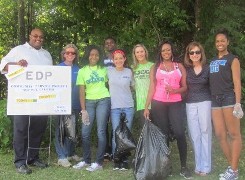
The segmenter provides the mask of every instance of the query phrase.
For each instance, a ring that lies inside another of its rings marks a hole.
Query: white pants
[[[195,171],[197,172],[210,173],[211,169],[211,157],[212,137],[212,133],[211,112],[211,101],[203,101],[205,102],[191,103],[186,103],[187,120],[189,133],[193,146],[195,158]]]

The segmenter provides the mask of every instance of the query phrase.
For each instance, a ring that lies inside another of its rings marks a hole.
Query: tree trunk
[[[19,32],[19,40],[21,44],[25,43],[26,42],[25,33],[26,32],[25,27],[24,15],[25,13],[25,4],[24,0],[19,0],[18,3],[19,3],[18,6],[18,16]]]
[[[194,6],[195,14],[195,23],[196,31],[198,32],[202,27],[201,26],[200,13],[201,9],[200,4],[200,0],[195,0],[195,8]]]

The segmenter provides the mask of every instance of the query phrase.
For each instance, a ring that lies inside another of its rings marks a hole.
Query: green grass
[[[128,171],[112,171],[113,162],[104,162],[104,170],[91,173],[84,170],[76,170],[72,168],[65,168],[57,166],[57,159],[53,145],[51,146],[52,151],[50,158],[50,166],[45,169],[40,169],[32,167],[33,173],[29,175],[22,175],[17,173],[14,167],[13,160],[14,156],[12,151],[6,154],[0,154],[0,179],[9,180],[23,180],[21,179],[30,180],[46,180],[50,179],[55,180],[81,180],[79,179],[88,180],[133,180],[134,178],[132,168]],[[193,174],[194,179],[198,180],[200,179],[211,180],[218,179],[218,174],[224,171],[227,166],[227,163],[214,136],[213,141],[212,161],[213,169],[212,173],[206,177],[199,177]],[[171,159],[173,166],[173,176],[168,178],[170,180],[176,180],[183,179],[179,174],[180,167],[177,148],[176,145],[176,141],[171,144]],[[245,179],[245,164],[244,160],[245,156],[245,152],[243,150],[242,152],[239,167],[239,179]],[[188,147],[188,164],[190,169],[194,169],[194,165],[192,148],[189,142]],[[41,159],[48,162],[47,150],[42,150],[40,153]],[[242,120],[242,134],[245,135],[244,123]],[[77,147],[77,153],[81,156],[81,148]],[[134,131],[135,136],[139,133]],[[94,149],[93,158],[95,155],[95,147]],[[245,139],[243,135],[243,140],[245,143]],[[243,149],[245,147],[243,144]]]

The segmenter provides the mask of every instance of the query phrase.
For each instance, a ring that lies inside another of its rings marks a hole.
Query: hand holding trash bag
[[[161,180],[166,179],[166,177],[170,174],[171,170],[171,165],[169,157],[170,153],[169,149],[167,145],[167,137],[162,133],[160,129],[151,122],[147,120],[146,120],[139,139],[137,146],[135,155],[134,168],[134,175],[137,180]]]
[[[120,159],[122,156],[127,155],[131,152],[130,151],[135,149],[136,148],[136,144],[130,131],[126,124],[126,117],[125,113],[122,113],[120,117],[120,122],[118,127],[116,128],[115,133],[115,139],[116,145],[114,157],[116,159]]]
[[[59,121],[59,138],[58,136],[59,141],[62,146],[64,145],[64,141],[65,137],[69,138],[71,141],[76,142],[76,122],[75,115],[73,114],[69,115],[65,115],[57,116],[57,117]]]

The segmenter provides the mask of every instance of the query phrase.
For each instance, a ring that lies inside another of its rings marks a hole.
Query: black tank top
[[[232,75],[231,65],[233,61],[236,56],[230,53],[226,55],[219,59],[218,57],[213,58],[211,62],[210,63],[210,86],[211,94],[214,95],[223,94],[227,94],[234,93],[234,86],[233,82]]]

